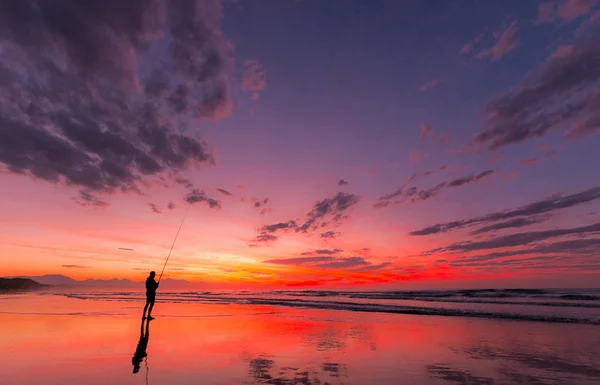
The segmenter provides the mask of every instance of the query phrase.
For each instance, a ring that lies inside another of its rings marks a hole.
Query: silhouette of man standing
[[[146,291],[146,302],[142,319],[146,319],[146,312],[148,309],[148,320],[155,319],[151,315],[155,300],[156,290],[159,285],[154,279],[155,275],[155,271],[151,271],[150,274],[145,283]]]

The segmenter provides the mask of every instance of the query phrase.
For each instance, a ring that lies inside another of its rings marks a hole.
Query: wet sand
[[[83,300],[53,295],[0,295],[0,363],[1,383],[10,385],[109,384],[153,384],[157,385],[200,384],[315,384],[377,385],[417,384],[530,384],[534,385],[573,384],[600,384],[600,326],[470,318],[374,313],[252,305],[165,304],[157,302],[146,340],[146,322],[142,326],[141,312],[144,303]],[[139,372],[134,374],[132,360],[141,338],[147,356],[141,359]]]

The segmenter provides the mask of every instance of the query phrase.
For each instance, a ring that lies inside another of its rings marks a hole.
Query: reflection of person
[[[144,320],[142,320],[140,334],[140,338],[136,348],[136,350],[132,358],[133,374],[139,372],[140,366],[141,361],[148,355],[146,351],[149,339],[149,321],[146,321],[146,329],[144,335]]]
[[[150,274],[145,283],[146,291],[146,303],[145,305],[142,319],[146,319],[146,312],[148,309],[148,319],[150,320],[155,319],[151,315],[152,310],[154,305],[156,293],[156,289],[158,288],[159,284],[154,280],[155,272],[151,270]]]

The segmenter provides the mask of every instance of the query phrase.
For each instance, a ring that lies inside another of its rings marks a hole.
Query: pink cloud
[[[246,92],[250,92],[251,100],[255,101],[259,99],[259,92],[265,89],[266,87],[265,71],[263,66],[258,61],[254,60],[246,60],[243,66],[242,71],[242,82],[241,87],[242,91]]]
[[[459,53],[459,54],[464,55],[472,52],[473,49],[476,44],[480,41],[483,36],[483,34],[480,34],[471,42],[464,45],[461,49]]]
[[[423,123],[420,127],[420,141],[422,142],[427,141],[425,140],[433,135],[433,129],[430,125],[424,124]]]
[[[561,3],[558,7],[557,12],[559,18],[564,22],[568,22],[573,20],[583,15],[588,13],[591,9],[597,2],[597,0],[566,0]]]
[[[590,12],[593,7],[597,4],[598,0],[550,0],[539,5],[536,22],[540,24],[552,23],[556,21],[560,21],[564,23],[570,22]]]
[[[517,46],[518,42],[516,35],[518,29],[517,22],[513,21],[506,30],[499,34],[494,34],[497,35],[497,41],[493,46],[478,53],[473,57],[480,59],[488,57],[491,57],[494,61],[499,59],[504,56],[511,51]]]
[[[410,152],[409,157],[409,164],[415,164],[424,159],[430,154],[428,153],[414,152]]]

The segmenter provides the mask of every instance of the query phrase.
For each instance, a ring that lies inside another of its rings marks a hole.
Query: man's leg
[[[147,300],[144,308],[143,314],[143,318],[145,318],[146,314],[146,312],[150,304],[149,300]],[[150,306],[150,312],[152,308]]]
[[[154,301],[155,301],[153,297],[149,302],[149,306],[148,315],[149,320],[151,317],[151,313],[154,305]]]

